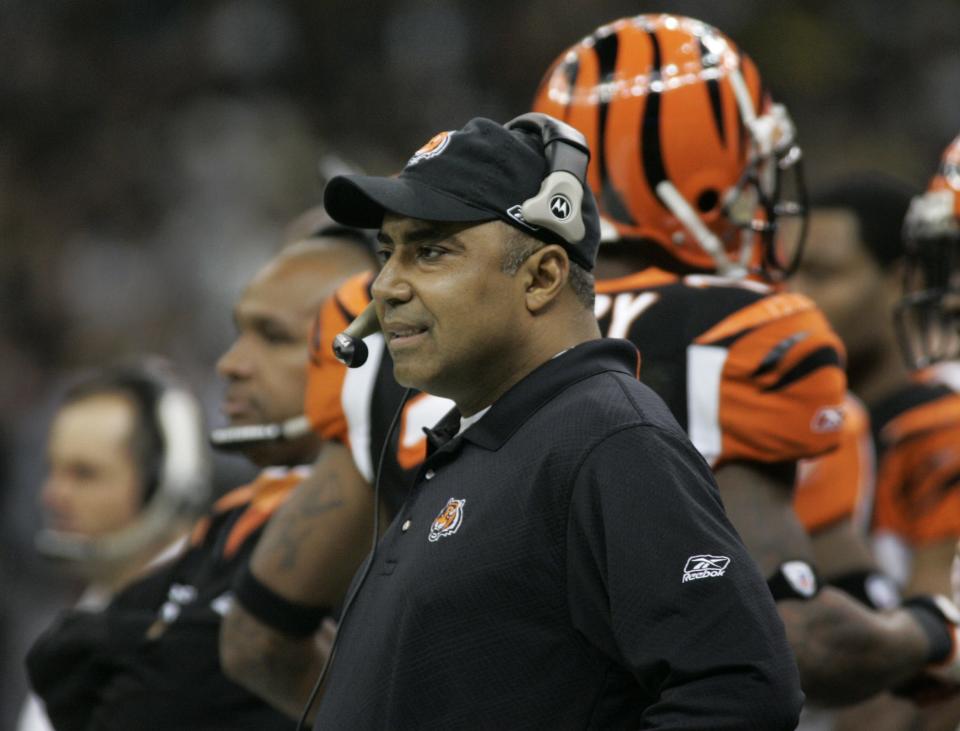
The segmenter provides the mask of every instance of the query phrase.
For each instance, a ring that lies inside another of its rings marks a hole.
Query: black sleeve
[[[592,645],[631,671],[646,696],[655,699],[644,715],[644,729],[795,729],[802,701],[798,674],[781,622],[763,579],[723,511],[718,491],[706,463],[684,437],[654,426],[631,426],[608,437],[592,449],[575,476],[570,510],[567,553],[568,599],[573,622]]]
[[[47,714],[57,731],[85,731],[90,728],[91,718],[103,702],[104,691],[120,668],[133,661],[148,629],[156,617],[156,611],[166,598],[167,589],[180,561],[163,565],[133,582],[114,597],[107,607],[99,611],[75,609],[65,611],[34,642],[26,656],[26,668],[31,687],[44,703]]]
[[[151,618],[148,612],[128,612],[71,610],[63,613],[33,644],[26,657],[27,672],[32,689],[43,700],[47,714],[57,731],[85,731],[92,715],[102,701],[102,692],[120,663],[131,656],[140,643]]]

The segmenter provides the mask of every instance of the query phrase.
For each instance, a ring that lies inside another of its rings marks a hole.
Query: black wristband
[[[885,610],[894,608],[900,605],[901,601],[899,590],[895,582],[890,576],[878,571],[858,570],[829,579],[826,583],[846,593],[872,609]]]
[[[806,601],[816,596],[820,588],[820,583],[815,570],[808,562],[801,560],[793,560],[782,563],[774,574],[766,580],[775,602],[787,599],[796,599]]]
[[[242,605],[244,609],[264,624],[282,633],[296,637],[305,637],[316,632],[325,617],[330,614],[330,608],[313,606],[291,601],[277,594],[262,583],[255,577],[247,563],[236,579],[233,588],[236,600]]]
[[[930,647],[927,662],[933,664],[940,663],[946,660],[952,655],[954,647],[954,633],[953,628],[956,623],[953,618],[947,616],[943,608],[937,602],[936,597],[926,596],[917,596],[904,601],[903,607],[913,615],[920,625],[927,637]]]

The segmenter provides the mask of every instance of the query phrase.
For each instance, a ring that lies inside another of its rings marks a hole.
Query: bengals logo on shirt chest
[[[463,520],[464,507],[467,500],[451,497],[440,513],[431,524],[428,540],[435,543],[439,538],[448,536],[457,532]]]

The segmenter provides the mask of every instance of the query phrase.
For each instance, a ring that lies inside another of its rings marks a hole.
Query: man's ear
[[[568,255],[561,246],[552,244],[540,249],[526,259],[522,266],[522,273],[526,282],[526,304],[529,311],[534,314],[543,310],[556,300],[568,282],[570,265]]]

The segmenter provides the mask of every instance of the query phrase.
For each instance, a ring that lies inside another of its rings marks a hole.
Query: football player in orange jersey
[[[958,135],[944,152],[938,169],[924,194],[913,199],[904,224],[905,250],[904,297],[897,310],[898,333],[908,364],[915,369],[916,380],[932,388],[947,386],[954,392],[960,391],[960,224],[960,139]],[[922,424],[920,416],[914,416],[912,426],[901,421],[893,429],[901,431],[899,444],[911,436],[917,441],[924,433],[937,429],[952,432],[954,438],[939,437],[939,449],[932,448],[934,437],[924,437],[931,455],[925,464],[937,463],[928,480],[917,477],[913,483],[916,489],[893,496],[882,486],[877,505],[876,528],[899,532],[914,552],[910,586],[915,589],[947,591],[942,571],[950,561],[950,543],[960,536],[960,464],[956,470],[947,469],[947,446],[955,446],[960,438],[956,424],[960,419],[956,406],[948,410],[946,403],[956,404],[959,399],[946,398],[933,399]],[[897,524],[890,516],[892,506],[880,504],[879,499],[900,501],[901,524]],[[949,420],[950,428],[940,421]],[[908,468],[906,474],[917,475]]]
[[[877,475],[876,493],[865,505],[876,552],[883,567],[901,583],[907,596],[919,592],[950,593],[950,567],[960,523],[954,477],[960,469],[960,397],[941,382],[946,358],[956,357],[956,334],[950,310],[950,274],[951,228],[955,227],[954,196],[944,175],[935,176],[930,192],[911,201],[912,188],[898,181],[875,174],[861,174],[827,184],[815,194],[810,223],[811,242],[795,283],[819,302],[848,346],[850,385],[870,406]],[[912,709],[879,701],[841,719],[844,728],[903,728],[911,724]],[[928,724],[933,713],[956,726],[956,707],[926,711]],[[899,305],[904,263],[907,294]],[[907,360],[905,364],[897,342],[899,334]],[[905,250],[900,233],[905,212]],[[898,313],[896,324],[889,316],[896,305]],[[949,170],[948,154],[940,170]]]
[[[946,307],[948,262],[928,258],[938,252],[928,233],[935,225],[930,195],[917,196],[911,206],[911,188],[878,175],[857,175],[826,185],[814,196],[809,252],[794,284],[819,302],[848,347],[850,386],[869,406],[877,455],[877,490],[871,517],[879,554],[907,591],[949,592],[948,568],[954,537],[960,534],[956,491],[951,489],[952,476],[960,469],[960,449],[950,448],[960,440],[960,396],[941,382],[933,365],[951,354],[950,340],[956,338]],[[913,289],[899,306],[898,328],[889,315],[900,300],[904,250],[899,233],[905,213],[909,258],[908,289]],[[897,342],[898,329],[910,361],[906,365]],[[918,278],[936,278],[916,289]],[[940,560],[925,560],[940,553]]]
[[[802,184],[792,189],[791,176],[798,177],[800,154],[788,113],[765,93],[755,65],[728,37],[698,20],[667,15],[642,15],[605,25],[559,56],[538,91],[533,109],[558,117],[584,132],[593,150],[589,180],[610,228],[597,267],[598,316],[605,334],[630,338],[642,352],[642,378],[665,399],[715,472],[727,512],[770,582],[795,652],[808,698],[827,704],[847,704],[903,682],[954,654],[955,624],[933,601],[921,600],[904,610],[873,612],[837,589],[816,586],[811,543],[792,507],[796,461],[825,453],[838,445],[843,418],[843,346],[810,299],[772,287],[794,268],[801,247],[774,232],[779,218],[803,213]]]
[[[918,382],[933,386],[940,384],[960,392],[960,134],[947,147],[925,193],[913,199],[904,224],[905,257],[903,298],[896,311],[896,322],[904,355]],[[921,461],[914,458],[917,471],[905,465],[912,489],[892,494],[890,479],[879,485],[875,528],[897,535],[910,546],[911,557],[910,590],[951,592],[956,603],[960,597],[960,541],[960,513],[958,479],[960,468],[943,471],[948,463],[956,463],[960,434],[957,398],[945,397],[931,399],[924,418],[899,419],[900,439],[881,433],[892,441],[889,447],[891,453],[913,441],[929,454]],[[960,702],[954,701],[949,709],[928,712],[925,729],[953,730],[960,716]],[[898,508],[899,520],[890,515],[890,507]],[[950,584],[944,578],[949,566]],[[883,508],[880,501],[895,503]]]

